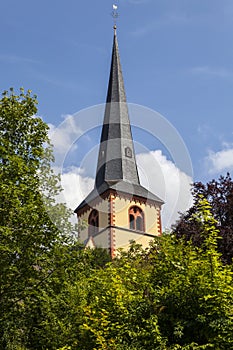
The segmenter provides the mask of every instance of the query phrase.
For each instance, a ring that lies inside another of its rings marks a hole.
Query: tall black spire
[[[114,33],[111,65],[105,111],[100,144],[95,183],[94,189],[76,209],[75,212],[79,213],[87,206],[91,206],[96,199],[102,197],[110,191],[118,194],[123,193],[132,198],[134,197],[152,203],[163,204],[163,201],[155,195],[140,185],[131,130],[123,78],[116,32],[116,26],[114,26]]]
[[[133,184],[139,185],[139,180],[132,137],[125,91],[120,59],[117,37],[116,32],[116,28],[114,25],[114,34],[111,65],[109,82],[106,103],[104,121],[102,131],[97,168],[96,178],[95,182],[97,189],[104,183],[106,183],[110,186],[120,181],[124,181]]]

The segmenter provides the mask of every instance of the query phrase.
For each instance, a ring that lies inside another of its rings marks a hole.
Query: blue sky
[[[39,1],[24,0],[20,1],[11,0],[0,2],[0,31],[1,35],[0,58],[1,75],[0,84],[1,92],[12,86],[17,89],[22,86],[38,95],[39,105],[39,113],[47,123],[57,126],[61,123],[66,115],[71,115],[85,108],[105,102],[113,36],[111,12],[113,3],[117,4],[119,9],[118,32],[121,59],[128,102],[142,105],[159,112],[174,126],[183,139],[191,156],[194,172],[194,180],[204,182],[233,169],[233,122],[233,0],[125,0],[79,1],[75,0],[63,1],[59,0]],[[156,147],[151,143],[146,145],[152,152]],[[98,132],[93,136],[98,137]],[[136,135],[141,143],[140,137]]]

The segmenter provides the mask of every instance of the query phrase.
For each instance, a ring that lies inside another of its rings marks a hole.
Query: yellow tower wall
[[[115,226],[118,226],[124,228],[129,229],[129,209],[133,206],[137,206],[142,209],[144,213],[145,227],[145,232],[154,235],[159,235],[160,233],[160,208],[148,204],[140,203],[136,201],[132,200],[131,201],[127,199],[116,197],[115,202],[114,200],[115,214]]]
[[[100,247],[110,249],[115,252],[120,248],[124,250],[128,249],[132,240],[139,244],[144,248],[149,247],[149,242],[154,239],[152,238],[161,234],[160,209],[159,205],[152,205],[134,200],[112,195],[109,197],[94,205],[94,209],[98,210],[99,214],[99,233],[93,236],[93,241],[96,247]],[[136,231],[130,230],[129,223],[129,209],[134,206],[140,207],[144,214],[144,220],[145,232]],[[88,227],[80,232],[79,238],[83,242],[88,240]],[[88,222],[88,218],[92,210],[92,208],[79,216],[79,220]]]
[[[88,219],[89,216],[92,210],[95,209],[99,212],[99,231],[101,231],[105,229],[105,228],[109,226],[109,202],[107,198],[106,200],[102,200],[101,202],[97,204],[92,208],[91,208],[86,211],[81,215],[78,217],[80,223],[84,222],[84,223],[88,224]],[[84,228],[84,229],[79,232],[79,238],[81,242],[83,242],[88,239],[88,225]]]

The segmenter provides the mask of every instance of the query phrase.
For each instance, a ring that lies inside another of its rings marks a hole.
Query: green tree
[[[100,270],[90,277],[88,285],[88,302],[84,310],[83,324],[80,328],[80,346],[76,348],[88,350],[95,349],[117,350],[150,349],[166,349],[164,340],[160,333],[157,314],[152,308],[148,296],[150,287],[149,283],[150,267],[143,264],[138,258],[143,252],[135,250],[136,256],[132,257],[132,251],[130,254],[131,259],[124,256],[117,261],[110,263],[104,270]]]
[[[31,95],[30,91],[25,93],[22,88],[17,96],[11,88],[9,92],[5,91],[0,102],[0,311],[0,349],[16,349],[21,340],[27,336],[24,321],[25,300],[29,297],[31,292],[44,282],[52,272],[51,259],[52,253],[55,246],[66,239],[71,230],[68,218],[69,214],[64,205],[55,203],[55,196],[60,190],[58,179],[53,173],[51,166],[53,159],[51,146],[48,137],[48,126],[36,115],[37,109],[37,102],[36,97]]]
[[[30,297],[30,303],[26,303],[27,313],[27,318],[28,338],[26,344],[28,349],[56,349],[65,347],[75,349],[83,349],[81,342],[80,344],[81,334],[80,329],[84,323],[85,308],[89,302],[89,294],[90,276],[97,274],[110,260],[110,255],[103,249],[83,249],[83,246],[77,242],[60,246],[54,251],[53,262],[53,272],[47,280],[45,284],[40,285],[37,289],[33,291],[33,297]]]
[[[193,184],[193,191],[194,205],[183,215],[175,226],[173,230],[177,238],[183,238],[187,241],[192,241],[193,244],[200,247],[203,241],[203,238],[201,234],[202,228],[202,223],[197,220],[189,220],[196,212],[198,208],[199,196],[201,195],[208,200],[211,206],[210,210],[217,222],[217,228],[222,239],[218,241],[218,250],[222,255],[222,260],[226,263],[231,264],[233,256],[233,182],[229,173],[225,176],[220,176],[219,180],[213,180],[205,184],[198,182]]]
[[[199,198],[196,213],[189,219],[201,223],[203,243],[200,248],[194,246],[186,243],[172,235],[168,235],[159,240],[152,251],[150,257],[154,270],[151,275],[151,282],[154,288],[157,303],[159,302],[159,313],[158,320],[161,334],[168,339],[168,349],[229,349],[233,348],[233,314],[232,310],[233,302],[232,272],[229,266],[224,266],[221,261],[221,257],[217,250],[217,244],[219,232],[216,227],[217,222],[211,213],[211,207],[207,200],[203,198]]]

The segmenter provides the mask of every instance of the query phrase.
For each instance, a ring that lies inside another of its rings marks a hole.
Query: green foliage
[[[233,254],[233,182],[229,173],[225,176],[220,176],[219,180],[213,180],[205,184],[198,182],[194,183],[192,192],[194,201],[193,205],[180,219],[174,227],[173,230],[175,234],[178,238],[183,238],[187,241],[191,241],[196,246],[201,246],[203,242],[202,227],[202,222],[194,217],[199,209],[199,201],[200,195],[207,200],[211,206],[211,212],[216,222],[217,227],[219,231],[220,240],[218,240],[218,250],[221,254],[221,258],[224,263],[232,264]]]
[[[161,341],[161,336],[158,328],[156,315],[149,317],[150,311],[150,307],[146,301],[144,293],[147,288],[147,273],[142,274],[138,273],[138,269],[134,267],[129,262],[121,266],[115,266],[111,263],[104,271],[100,271],[91,278],[89,284],[89,304],[85,309],[85,322],[81,328],[83,341],[82,345],[83,349],[92,349],[96,347],[99,349],[118,349],[119,347],[126,348],[129,346],[137,348],[160,345]]]
[[[58,179],[53,173],[50,164],[53,159],[52,151],[47,134],[49,128],[40,118],[35,116],[37,102],[35,96],[31,96],[30,91],[25,94],[22,88],[18,96],[11,88],[9,93],[5,91],[0,102],[0,257],[0,308],[1,312],[0,319],[2,326],[0,332],[0,347],[6,349],[16,348],[22,346],[21,341],[22,337],[26,338],[27,331],[24,317],[26,300],[31,297],[31,293],[41,285],[49,276],[52,270],[52,253],[57,244],[67,236],[71,229],[68,221],[69,213],[63,205],[56,205],[54,196],[59,192]]]
[[[211,215],[209,203],[204,199],[200,198],[196,220],[201,220],[203,225],[204,248],[196,248],[191,245],[176,239],[173,235],[165,235],[156,239],[148,250],[143,250],[138,244],[132,243],[130,250],[122,253],[115,261],[97,265],[93,264],[97,253],[93,250],[73,250],[73,254],[69,249],[61,254],[64,258],[50,280],[50,289],[53,293],[42,302],[43,316],[36,328],[38,331],[35,344],[28,348],[42,349],[46,347],[54,349],[64,346],[74,349],[86,350],[97,349],[120,350],[147,349],[174,350],[229,349],[233,347],[233,298],[232,275],[230,267],[222,264],[219,254],[216,250],[218,237],[218,231],[215,226],[216,222]]]
[[[198,204],[198,210],[195,216],[195,219],[201,220],[203,228],[204,244],[203,248],[196,248],[189,244],[184,243],[172,236],[166,236],[160,242],[161,245],[157,254],[152,256],[154,268],[152,275],[152,282],[154,286],[156,296],[159,296],[160,312],[159,321],[160,329],[167,338],[170,345],[176,344],[185,349],[190,347],[192,343],[196,343],[195,348],[218,349],[224,349],[233,347],[232,327],[233,315],[232,310],[233,300],[232,273],[230,267],[224,266],[221,261],[219,253],[216,250],[217,246],[218,232],[216,229],[216,222],[210,212],[210,208],[209,204],[206,200],[201,198]]]

